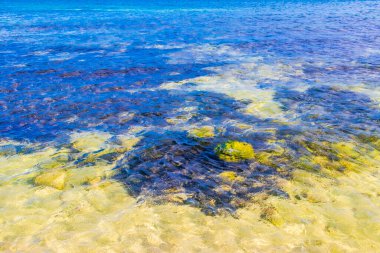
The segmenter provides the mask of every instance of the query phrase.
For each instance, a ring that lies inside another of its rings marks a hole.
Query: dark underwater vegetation
[[[17,1],[0,4],[0,177],[0,249],[6,252],[31,250],[31,252],[52,251],[73,252],[87,250],[99,252],[375,252],[380,249],[380,190],[379,176],[380,160],[380,7],[377,1],[265,1],[157,2],[114,1],[106,4],[94,1],[37,3]]]

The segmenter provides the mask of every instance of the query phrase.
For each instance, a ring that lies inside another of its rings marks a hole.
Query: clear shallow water
[[[1,246],[4,251],[30,250],[79,251],[188,251],[329,252],[376,252],[380,249],[379,176],[380,149],[379,122],[380,118],[379,59],[380,5],[374,1],[296,1],[287,3],[263,2],[157,3],[142,5],[132,2],[101,4],[92,2],[39,4],[17,2],[5,3],[0,8],[1,75],[0,79],[1,197]],[[254,147],[255,159],[230,162],[219,158],[214,147],[229,140],[247,142]],[[199,136],[197,129],[207,129],[208,136]]]

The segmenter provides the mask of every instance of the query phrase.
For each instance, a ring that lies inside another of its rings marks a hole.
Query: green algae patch
[[[370,161],[362,163],[358,161],[354,161],[348,160],[344,158],[333,160],[327,157],[323,156],[304,156],[294,163],[296,168],[305,170],[310,171],[327,173],[334,172],[338,172],[343,173],[351,171],[360,171],[360,167],[363,165],[371,166]]]
[[[214,127],[210,126],[203,126],[203,127],[191,129],[189,132],[189,136],[199,138],[211,138],[215,136]]]
[[[372,135],[367,135],[361,134],[356,137],[363,143],[369,144],[371,145],[375,148],[379,150],[380,150],[380,138],[378,136]]]
[[[255,155],[253,147],[249,143],[236,141],[227,141],[227,142],[220,144],[215,148],[215,152],[221,160],[224,160],[230,162],[240,162],[238,161],[253,159]]]
[[[319,165],[314,162],[313,161],[313,156],[301,156],[298,160],[294,161],[293,166],[296,168],[308,171],[312,171],[315,172],[319,171],[320,167]]]
[[[354,158],[354,159],[359,157],[360,155],[360,153],[358,152],[356,147],[354,143],[346,142],[340,142],[332,144],[332,148],[337,152],[339,157],[346,158],[344,157]]]
[[[225,171],[221,173],[220,172],[219,176],[224,182],[228,182],[231,183],[236,182],[240,182],[244,181],[244,178],[240,176],[238,176],[236,172],[230,171]]]
[[[373,167],[377,163],[375,162],[378,152],[373,146],[361,144],[359,145],[352,141],[329,142],[325,141],[321,142],[314,142],[298,140],[297,143],[304,147],[305,149],[301,156],[296,159],[292,162],[293,167],[309,171],[328,173],[337,172],[346,173],[350,171],[360,171],[365,167]]]
[[[34,181],[36,185],[47,186],[48,186],[61,190],[65,187],[66,173],[67,172],[61,171],[52,171],[54,172],[50,172],[44,173],[36,177]]]

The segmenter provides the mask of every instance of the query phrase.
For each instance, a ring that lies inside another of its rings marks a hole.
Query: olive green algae
[[[221,160],[224,160],[228,162],[237,162],[245,160],[253,159],[255,155],[252,145],[246,142],[234,141],[227,141],[227,142],[220,144],[215,148],[215,152]]]

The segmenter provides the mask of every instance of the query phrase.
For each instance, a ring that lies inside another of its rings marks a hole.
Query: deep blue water
[[[120,134],[135,126],[144,126],[147,130],[141,133],[144,138],[137,150],[118,166],[131,168],[123,177],[135,195],[150,184],[153,191],[185,184],[188,190],[216,198],[213,178],[223,169],[241,171],[254,178],[277,173],[272,167],[262,167],[260,174],[251,173],[249,164],[232,165],[218,160],[212,153],[216,144],[229,139],[248,141],[257,149],[265,148],[268,133],[245,134],[243,130],[227,126],[225,122],[235,120],[259,128],[273,128],[277,130],[275,138],[285,140],[291,157],[298,157],[302,153],[294,140],[296,135],[316,142],[328,140],[351,139],[364,134],[378,135],[380,112],[378,105],[365,94],[345,89],[344,86],[363,84],[369,89],[379,87],[380,72],[380,3],[376,1],[210,1],[153,1],[149,2],[113,1],[105,5],[98,1],[1,1],[0,9],[0,138],[38,142],[60,142],[73,132],[97,130]],[[265,119],[242,113],[248,101],[235,99],[215,90],[157,89],[163,83],[210,75],[210,67],[235,66],[254,57],[260,57],[260,64],[297,66],[304,75],[288,75],[287,79],[262,78],[257,87],[274,90],[274,100],[287,112],[300,120],[296,125],[283,125],[270,118]],[[211,141],[200,143],[188,137],[186,131],[171,128],[166,119],[177,116],[179,108],[196,106],[197,111],[190,120],[181,125],[196,124],[205,120],[216,127],[225,127],[226,131]],[[209,180],[197,181],[188,175],[210,174]],[[130,183],[126,178],[137,172],[141,183]],[[121,112],[133,113],[134,117],[127,121],[120,119]],[[153,165],[161,168],[153,177],[147,172]],[[159,156],[147,156],[146,152],[152,148],[158,152]],[[235,194],[242,198],[247,197],[243,189]],[[231,196],[224,196],[221,202],[231,202]],[[182,163],[183,173],[173,172]],[[293,89],[302,85],[306,91]]]

